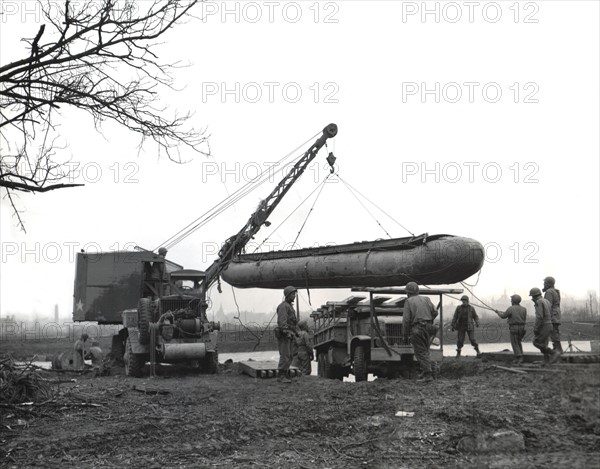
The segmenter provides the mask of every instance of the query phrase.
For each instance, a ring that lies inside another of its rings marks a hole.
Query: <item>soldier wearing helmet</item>
[[[167,278],[166,273],[165,263],[164,261],[167,253],[167,249],[161,246],[158,250],[158,255],[161,260],[159,261],[153,261],[151,269],[151,279],[154,285],[155,290],[160,297],[164,292],[166,285]]]
[[[428,382],[434,379],[432,372],[432,366],[429,349],[431,340],[430,336],[434,330],[433,321],[437,316],[438,313],[429,297],[419,296],[419,286],[414,282],[409,282],[406,286],[406,292],[408,296],[404,304],[402,332],[403,330],[403,343],[409,344],[409,338],[414,350],[414,354],[422,370],[421,382]]]
[[[542,293],[539,288],[535,287],[530,290],[530,295],[535,306],[535,315],[534,336],[533,345],[541,351],[544,355],[545,364],[557,361],[561,353],[557,350],[553,350],[548,347],[549,338],[552,332],[551,311],[551,306],[548,300],[542,298]]]
[[[523,360],[523,355],[522,340],[525,335],[525,328],[527,313],[526,309],[520,305],[522,299],[520,295],[514,293],[511,297],[511,306],[504,312],[497,310],[495,310],[499,317],[507,320],[508,323],[512,349],[515,357],[514,364],[520,365]]]
[[[464,344],[465,334],[467,334],[471,344],[475,349],[477,359],[482,357],[478,344],[475,339],[474,326],[479,327],[479,318],[473,306],[469,304],[469,298],[466,294],[461,297],[461,305],[457,306],[451,323],[452,331],[457,330],[457,353],[456,358],[461,357],[461,350]]]
[[[102,349],[100,347],[98,340],[94,339],[91,343],[91,347],[86,355],[86,358],[91,359],[93,368],[98,369],[102,363],[104,356]]]
[[[86,352],[85,349],[85,343],[88,339],[89,338],[88,334],[84,333],[80,336],[82,337],[76,341],[74,345],[74,349],[77,355],[81,356],[81,366],[83,367],[85,363],[84,361]]]
[[[310,375],[312,371],[311,363],[314,358],[314,354],[310,338],[308,323],[305,319],[298,322],[298,327],[299,331],[298,335],[295,339],[295,343],[297,350],[297,354],[294,356],[292,365],[297,367],[303,375]]]
[[[544,298],[549,301],[551,308],[551,320],[553,328],[550,338],[552,341],[554,350],[558,350],[561,354],[563,351],[560,339],[560,334],[559,329],[561,321],[561,311],[560,306],[561,300],[560,291],[555,288],[555,279],[549,275],[543,280],[544,284],[543,293],[544,291]]]
[[[289,375],[289,370],[293,356],[293,344],[294,340],[297,335],[297,327],[298,323],[295,311],[293,305],[296,295],[297,289],[292,286],[288,286],[283,290],[284,297],[284,301],[278,305],[276,312],[277,316],[277,326],[274,331],[278,341],[279,356],[280,355],[278,366],[278,382],[291,383]]]

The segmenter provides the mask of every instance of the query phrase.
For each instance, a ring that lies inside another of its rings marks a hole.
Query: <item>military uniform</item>
[[[102,349],[96,344],[97,345],[92,345],[92,346],[89,350],[88,355],[92,362],[92,366],[95,368],[99,368],[102,363],[104,356]]]
[[[553,351],[548,346],[549,339],[552,332],[551,311],[551,306],[548,300],[544,299],[541,296],[533,300],[535,305],[535,314],[536,318],[535,320],[533,345],[537,348],[548,358]]]
[[[287,373],[292,362],[293,350],[293,342],[296,335],[297,323],[296,313],[291,303],[284,301],[277,307],[277,324],[278,330],[277,334],[279,354],[280,358],[279,357],[278,369],[280,374]]]
[[[297,366],[303,375],[310,375],[312,370],[311,367],[311,363],[314,358],[314,354],[311,343],[310,339],[310,335],[307,331],[301,330],[299,334],[295,339],[295,343],[297,348],[297,354],[296,356]]]
[[[525,330],[527,311],[525,308],[517,304],[513,304],[504,312],[498,312],[499,318],[508,319],[509,330],[510,334],[511,344],[515,358],[520,363],[522,360],[523,355],[522,340],[525,335]]]
[[[81,358],[81,366],[85,366],[85,342],[88,338],[87,334],[82,334],[81,338],[77,340],[74,344],[74,350]]]
[[[478,345],[475,339],[474,324],[479,324],[479,319],[474,307],[469,304],[462,304],[456,307],[451,326],[458,331],[457,338],[457,355],[459,355],[464,343],[466,333],[471,344],[475,349],[478,356],[481,356]]]
[[[420,366],[424,376],[428,377],[432,375],[432,366],[430,358],[430,330],[432,330],[433,321],[437,316],[437,311],[429,298],[417,295],[408,297],[405,301],[403,315],[403,334],[404,342],[408,343],[409,337],[413,347],[415,356]]]
[[[544,300],[545,298],[550,304],[552,331],[550,335],[553,345],[553,349],[558,350],[562,352],[562,347],[560,337],[559,327],[561,323],[561,314],[560,303],[561,301],[560,292],[553,287],[545,288]]]

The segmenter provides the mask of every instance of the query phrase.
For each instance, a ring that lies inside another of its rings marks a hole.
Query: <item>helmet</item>
[[[469,301],[469,297],[467,295],[463,295],[460,299],[462,301],[467,300],[465,301]]]
[[[544,278],[543,282],[545,283],[543,284],[548,284],[554,286],[555,282],[555,278],[551,276],[547,276],[549,277]]]
[[[158,250],[158,254],[161,255],[166,255],[168,251],[167,250],[166,248],[162,247],[161,246]]]
[[[512,300],[515,304],[519,304],[520,303],[522,299],[520,295],[516,294],[511,295],[511,302]]]
[[[308,330],[308,322],[304,319],[298,322],[298,327],[303,330]]]
[[[408,293],[417,294],[419,291],[419,287],[417,283],[415,282],[409,282],[406,286],[406,292]]]
[[[287,288],[286,286],[283,292],[285,298],[286,297],[292,293],[292,292],[296,292],[297,290],[296,288],[292,286],[288,286]]]
[[[535,296],[541,296],[542,293],[540,289],[536,287],[535,287],[530,290],[529,295],[530,296],[534,297]]]

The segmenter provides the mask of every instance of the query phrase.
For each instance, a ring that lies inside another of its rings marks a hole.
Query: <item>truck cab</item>
[[[112,348],[113,357],[124,359],[126,375],[141,376],[147,360],[151,362],[151,373],[156,362],[189,362],[197,364],[210,373],[218,372],[217,334],[220,326],[208,320],[206,313],[207,306],[202,288],[205,275],[203,271],[187,269],[161,256],[148,251],[79,253],[77,257],[73,316],[75,321],[95,321],[101,324],[122,324],[123,328],[113,337]]]

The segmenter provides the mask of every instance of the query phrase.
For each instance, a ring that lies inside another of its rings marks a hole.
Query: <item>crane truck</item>
[[[240,255],[247,244],[263,225],[268,224],[267,219],[329,139],[335,137],[338,130],[334,123],[323,128],[322,133],[258,207],[239,231],[224,242],[214,262],[204,271],[188,269],[169,260],[159,250],[158,254],[149,251],[77,253],[73,316],[75,321],[94,321],[100,324],[118,324],[123,326],[112,340],[113,356],[123,356],[126,375],[138,377],[143,374],[145,365],[149,361],[153,373],[155,363],[195,362],[209,373],[218,373],[218,338],[219,324],[208,320],[208,291],[236,256]],[[326,159],[332,169],[336,158],[330,152]]]

